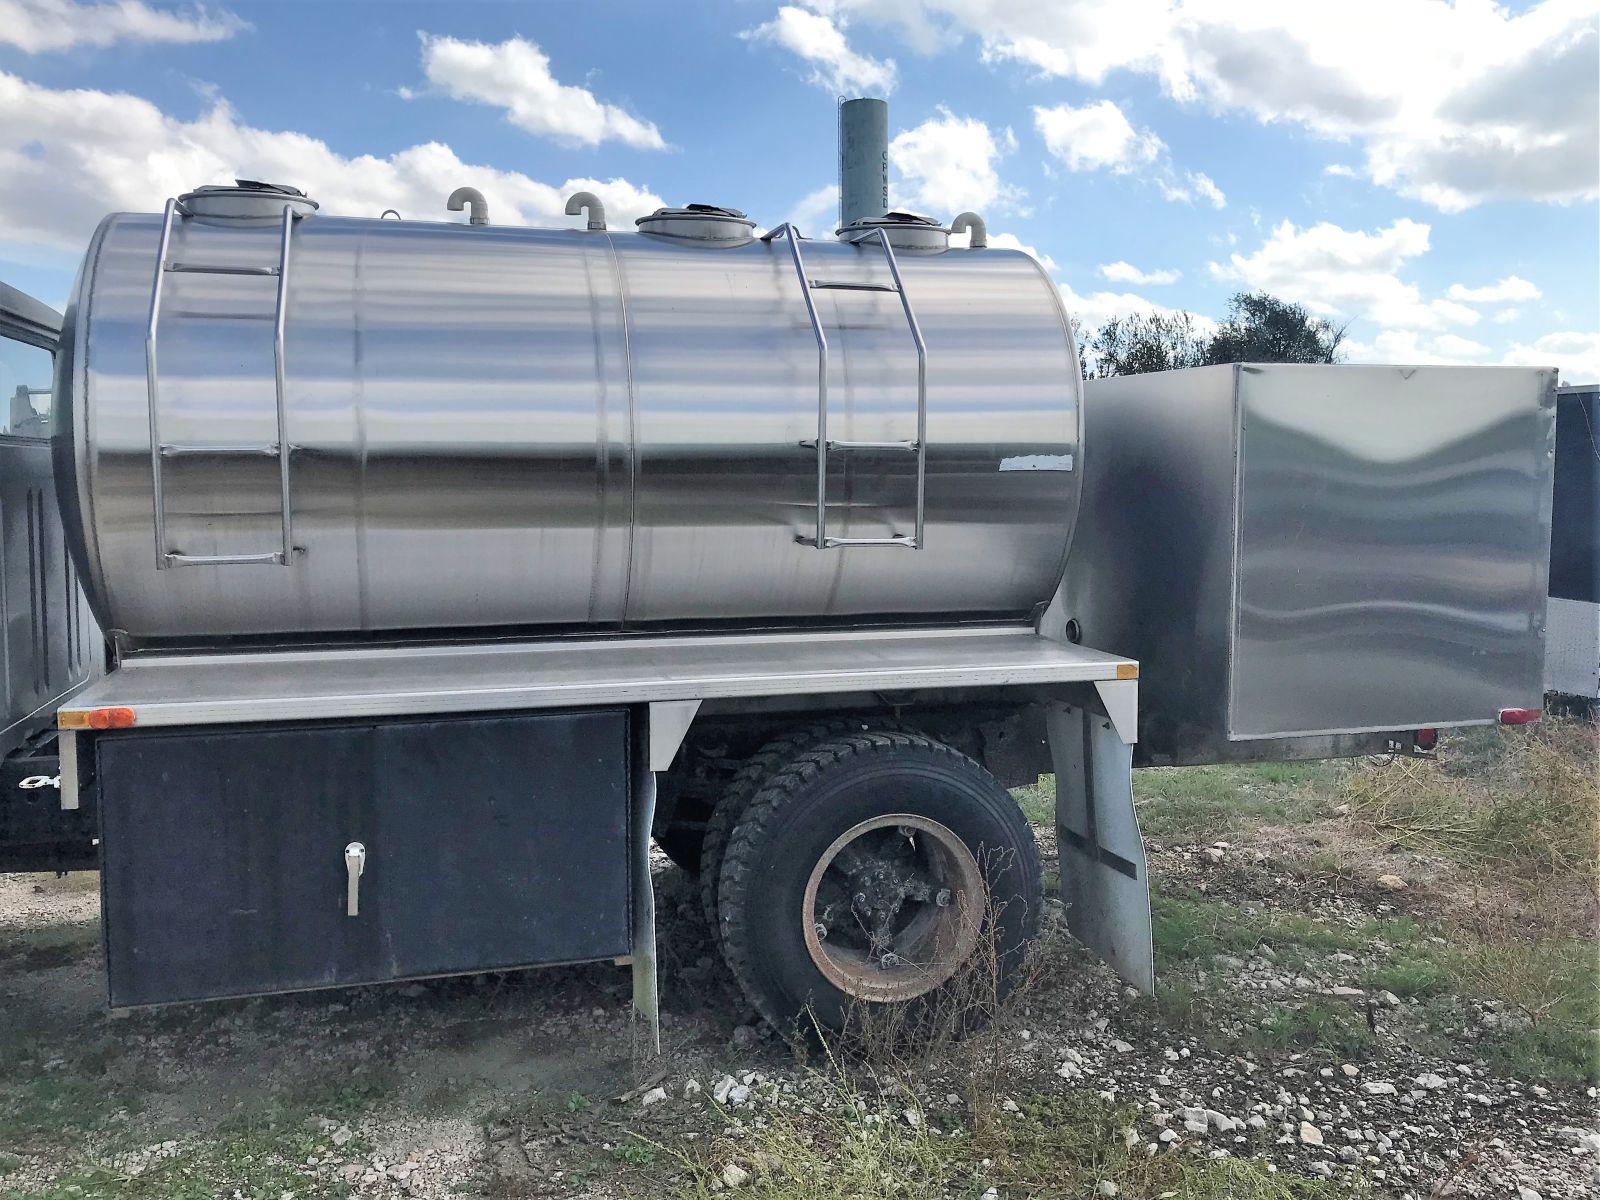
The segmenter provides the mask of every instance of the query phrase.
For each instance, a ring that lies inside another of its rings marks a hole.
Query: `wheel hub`
[[[941,823],[911,814],[891,814],[860,823],[839,836],[820,857],[808,880],[801,913],[808,952],[825,977],[847,994],[866,1001],[891,1002],[911,999],[945,983],[970,956],[977,942],[984,895],[983,880],[975,858],[963,842]]]

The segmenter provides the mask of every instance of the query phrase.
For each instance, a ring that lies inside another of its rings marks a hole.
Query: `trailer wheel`
[[[1032,833],[1015,801],[988,772],[962,753],[923,735],[894,732],[842,736],[808,747],[768,779],[752,798],[733,831],[721,869],[719,916],[725,956],[741,986],[762,1017],[787,1034],[814,1020],[825,1029],[844,1029],[864,1006],[905,1004],[913,1018],[977,1000],[957,1017],[965,1024],[1010,992],[1024,949],[1036,930],[1042,899],[1040,862]]]
[[[719,911],[720,875],[726,849],[734,828],[754,796],[773,774],[793,760],[802,750],[820,741],[864,729],[860,719],[838,718],[814,722],[787,730],[769,741],[740,767],[715,805],[707,821],[700,853],[700,894],[702,911],[715,940],[721,941]]]

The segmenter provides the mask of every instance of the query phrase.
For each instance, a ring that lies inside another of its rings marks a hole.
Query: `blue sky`
[[[836,94],[888,94],[896,199],[945,219],[968,207],[982,211],[998,241],[1029,247],[1047,263],[1081,325],[1156,305],[1219,317],[1231,291],[1265,287],[1348,324],[1354,359],[1554,363],[1569,380],[1600,377],[1600,234],[1596,118],[1600,39],[1593,0],[1498,6],[1476,0],[1350,0],[1334,7],[1238,0],[814,0],[789,6],[754,0],[687,5],[540,3],[236,3],[198,7],[139,0],[0,0],[0,278],[60,305],[94,221],[113,209],[157,209],[168,194],[239,174],[301,185],[333,212],[447,220],[443,198],[461,183],[486,191],[494,220],[564,225],[560,200],[580,183],[602,192],[618,224],[662,202],[706,201],[744,208],[763,226],[794,218],[813,237],[832,230]]]

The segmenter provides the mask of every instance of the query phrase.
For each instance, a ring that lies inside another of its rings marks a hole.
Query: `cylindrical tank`
[[[807,546],[817,515],[818,348],[788,244],[762,241],[731,215],[722,239],[704,210],[643,225],[667,233],[540,229],[300,216],[292,222],[283,325],[283,403],[294,552],[286,563],[188,564],[194,556],[266,556],[282,545],[274,332],[278,280],[271,275],[199,273],[195,267],[272,268],[281,254],[281,220],[178,217],[173,223],[155,338],[160,455],[152,456],[146,346],[162,216],[114,214],[95,232],[70,306],[58,369],[56,456],[86,585],[104,625],[143,641],[516,627],[701,628],[1022,617],[1049,598],[1062,570],[1079,499],[1080,381],[1073,342],[1055,287],[1029,256],[1006,250],[898,250],[895,255],[927,348],[925,522],[922,546]],[[912,442],[917,430],[917,356],[898,293],[816,288],[811,293],[830,348],[828,439]],[[830,536],[880,538],[909,534],[917,518],[916,453],[894,448],[836,448],[825,486]],[[813,282],[885,285],[892,282],[881,245],[802,241],[803,264]],[[156,458],[166,544],[156,543]]]

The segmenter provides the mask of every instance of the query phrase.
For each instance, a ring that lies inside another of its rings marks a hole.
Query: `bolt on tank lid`
[[[893,249],[947,249],[950,230],[932,217],[906,211],[891,211],[880,217],[861,218],[835,231],[841,241],[852,242],[861,240],[879,229],[883,229]]]
[[[236,178],[234,185],[204,185],[180,196],[178,202],[181,211],[191,217],[222,220],[281,220],[284,209],[291,208],[297,216],[311,215],[320,205],[300,190],[291,186]]]
[[[742,210],[712,205],[693,203],[682,207],[664,207],[645,217],[638,218],[635,223],[641,233],[712,242],[747,241],[753,236],[754,224]]]

